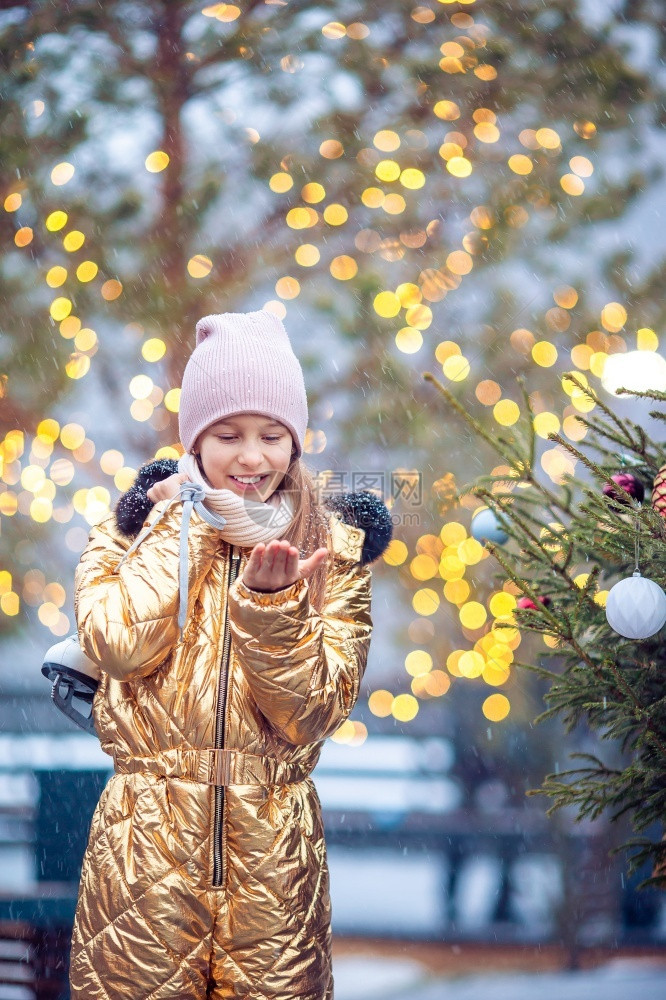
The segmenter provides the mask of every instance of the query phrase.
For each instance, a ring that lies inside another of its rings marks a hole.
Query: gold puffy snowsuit
[[[112,514],[93,528],[76,573],[75,609],[82,648],[103,670],[93,708],[95,725],[105,751],[114,757],[115,770],[95,810],[83,866],[71,954],[71,1000],[147,1000],[215,998],[327,1000],[332,997],[329,884],[320,802],[310,774],[318,760],[323,740],[339,727],[356,703],[371,635],[369,566],[359,563],[365,533],[331,513],[327,596],[321,615],[310,606],[306,580],[274,593],[251,592],[238,578],[252,549],[231,546],[194,510],[188,532],[188,613],[182,639],[178,629],[178,543],[182,504],[160,501],[153,510],[163,515],[148,538],[115,570],[130,541],[119,532]]]

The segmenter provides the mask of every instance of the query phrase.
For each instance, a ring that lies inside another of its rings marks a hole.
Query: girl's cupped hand
[[[287,541],[274,539],[267,544],[259,543],[255,545],[243,572],[242,581],[248,588],[260,591],[276,591],[287,587],[301,579],[308,579],[313,573],[328,557],[328,548],[319,548],[309,557],[303,560],[299,559],[299,550]]]
[[[308,559],[300,560],[298,549],[285,540],[273,540],[267,544],[261,543],[255,545],[243,573],[242,580],[251,589],[262,591],[273,591],[285,588],[301,579],[308,579],[313,573],[328,557],[328,551],[326,547],[318,548]],[[177,473],[157,483],[146,492],[148,497],[154,504],[165,499],[170,499],[178,494],[180,485],[188,480],[187,474]]]

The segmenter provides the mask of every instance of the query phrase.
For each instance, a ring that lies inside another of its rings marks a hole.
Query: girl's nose
[[[251,467],[261,464],[262,460],[262,453],[259,447],[256,444],[249,443],[241,445],[239,452],[238,459],[241,464]]]

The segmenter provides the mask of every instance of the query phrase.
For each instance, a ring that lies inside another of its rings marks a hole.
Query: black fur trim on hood
[[[139,469],[136,480],[132,487],[119,498],[115,509],[117,529],[127,537],[136,537],[154,504],[147,496],[147,491],[158,482],[178,472],[178,462],[173,459],[159,459],[146,464]]]
[[[336,494],[324,500],[324,506],[338,514],[347,523],[363,529],[365,534],[361,561],[362,565],[373,562],[385,551],[392,537],[392,525],[390,513],[384,502],[369,491]],[[177,460],[171,459],[159,459],[148,463],[140,468],[134,485],[118,499],[115,511],[117,529],[127,537],[136,537],[153,505],[146,492],[158,482],[178,472]]]

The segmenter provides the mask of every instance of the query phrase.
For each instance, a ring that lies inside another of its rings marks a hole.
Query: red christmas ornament
[[[517,608],[523,608],[537,610],[537,606],[530,598],[523,596],[517,600]],[[538,599],[541,604],[546,607],[551,604],[551,599],[546,596],[539,596]]]
[[[633,499],[642,502],[644,498],[644,487],[642,481],[630,473],[624,472],[620,472],[611,476],[611,480],[603,488],[603,494],[619,502],[627,502],[627,497],[623,494],[627,494]]]

